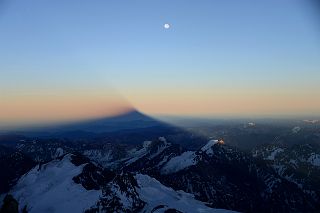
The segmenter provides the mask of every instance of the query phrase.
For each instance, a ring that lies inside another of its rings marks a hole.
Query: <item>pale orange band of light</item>
[[[0,103],[0,120],[2,124],[10,125],[21,124],[44,123],[58,122],[82,120],[95,118],[112,116],[123,113],[130,110],[132,107],[127,102],[120,98],[112,95],[99,97],[100,96],[76,95],[54,96],[48,96],[41,95],[37,96],[26,96],[3,98]]]
[[[142,112],[149,114],[186,115],[204,115],[223,116],[227,115],[234,116],[256,116],[289,114],[293,115],[310,114],[320,114],[320,96],[316,90],[304,92],[296,92],[281,90],[276,90],[260,91],[256,90],[244,91],[232,91],[223,89],[201,90],[181,90],[170,88],[165,89],[135,90],[126,91],[127,99]],[[0,97],[0,124],[11,124],[72,121],[102,117],[117,115],[132,109],[132,105],[120,96],[103,91],[94,93],[79,93],[59,95],[36,95],[4,96]]]
[[[133,93],[129,96],[133,99],[132,104],[147,113],[156,114],[189,115],[205,115],[222,116],[226,115],[235,116],[241,116],[290,115],[320,114],[320,100],[315,93],[298,93],[283,91],[227,91],[220,90],[217,88],[216,90],[206,91],[196,91],[162,90],[160,91],[152,90],[148,92],[140,92],[136,94]]]

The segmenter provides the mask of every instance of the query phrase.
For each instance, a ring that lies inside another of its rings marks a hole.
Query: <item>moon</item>
[[[170,24],[166,23],[165,22],[164,27],[165,29],[169,29],[170,28]]]

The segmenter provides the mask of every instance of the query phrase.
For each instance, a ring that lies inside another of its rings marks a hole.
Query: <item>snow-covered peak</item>
[[[220,143],[219,142],[218,140],[210,140],[206,145],[201,148],[201,152],[202,151],[209,155],[212,155],[213,153],[212,147],[216,144]]]
[[[78,166],[74,165],[71,161],[72,155],[68,154],[62,160],[54,160],[44,165],[35,167],[20,179],[17,184],[10,193],[15,197],[19,203],[19,207],[22,209],[26,206],[29,213],[48,212],[59,212],[63,213],[74,212],[83,212],[95,204],[101,194],[101,190],[87,190],[80,184],[75,183],[72,178],[80,174],[85,164]]]
[[[202,202],[195,199],[194,195],[181,191],[177,191],[163,185],[157,180],[146,175],[138,174],[134,176],[129,173],[116,174],[108,170],[104,170],[100,167],[94,165],[85,157],[81,155],[66,154],[63,158],[55,159],[48,163],[36,166],[20,179],[17,184],[10,192],[19,203],[21,213],[25,207],[29,213],[52,212],[52,213],[87,212],[155,212],[166,212],[169,210],[176,210],[182,212],[233,212],[220,209],[213,209],[207,206]],[[187,159],[192,159],[195,153],[193,152],[185,152],[180,157],[184,157]],[[93,187],[96,182],[100,187]]]
[[[165,137],[159,137],[158,140],[162,142],[167,143],[167,141]]]
[[[144,141],[143,143],[143,147],[146,148],[148,148],[152,143],[152,141]]]
[[[57,148],[53,156],[51,157],[54,159],[61,157],[64,155],[64,150],[60,147],[58,148]]]

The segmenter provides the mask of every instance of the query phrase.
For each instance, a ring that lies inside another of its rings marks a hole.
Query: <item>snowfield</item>
[[[113,154],[112,150],[107,151],[105,152],[97,149],[94,149],[90,150],[86,150],[83,152],[83,156],[84,155],[90,159],[95,161],[106,167],[110,165],[112,165],[113,161]]]
[[[213,146],[218,143],[218,140],[210,140],[206,145],[201,148],[201,151],[205,152],[206,154],[211,155],[213,154],[212,147]]]
[[[148,153],[148,148],[151,144],[153,142],[149,141],[145,141],[143,144],[143,148],[139,149],[140,150],[135,149],[131,150],[129,154],[130,155],[130,159],[126,161],[126,165],[129,165],[135,162],[139,159],[147,155]]]
[[[185,213],[197,213],[195,212],[202,213],[231,213],[235,211],[232,211],[220,209],[213,209],[208,207],[202,202],[194,199],[194,195],[180,191],[175,191],[171,188],[165,186],[155,179],[150,177],[147,175],[138,174],[134,177],[136,177],[139,187],[138,192],[141,199],[147,203],[143,211],[148,212],[160,213],[164,212],[169,209],[175,209]]]
[[[196,152],[192,151],[187,151],[178,156],[174,157],[169,160],[164,166],[161,170],[161,173],[164,174],[168,174],[175,173],[198,163],[197,155]],[[201,151],[205,153],[210,156],[214,155],[213,154],[213,152],[212,148],[214,145],[219,143],[218,140],[210,140],[206,145],[201,148]]]
[[[161,170],[161,173],[164,174],[168,174],[177,172],[186,168],[190,166],[198,164],[197,163],[196,156],[195,152],[191,151],[187,151],[178,156],[174,157],[169,160],[164,166]]]
[[[71,161],[72,155],[66,155],[61,159],[57,159],[43,165],[34,167],[28,173],[21,177],[17,184],[10,192],[19,203],[20,212],[25,206],[29,213],[68,213],[72,212],[79,213],[83,212],[95,206],[99,200],[104,196],[101,190],[87,190],[80,184],[76,184],[72,179],[81,173],[86,163],[76,167]],[[164,212],[169,209],[176,209],[184,213],[193,212],[211,212],[216,213],[233,212],[220,209],[213,209],[207,206],[202,202],[195,199],[194,195],[181,191],[177,191],[163,185],[157,180],[146,175],[138,174],[135,177],[139,187],[135,188],[140,199],[146,203],[141,212],[153,212],[155,213]],[[119,186],[112,184],[110,188],[114,195],[112,193],[108,196],[116,196],[120,199],[120,203],[125,207],[130,209],[133,200],[124,192],[120,190]],[[178,165],[178,167],[174,166],[171,169],[176,170],[195,162],[188,161],[194,158],[194,152],[185,152],[174,160],[170,165]],[[180,165],[176,164],[180,159],[185,159],[186,164]]]
[[[99,190],[87,190],[79,184],[74,183],[72,177],[76,176],[82,172],[83,165],[77,167],[70,162],[70,155],[66,155],[62,160],[54,160],[47,164],[42,165],[42,167],[37,166],[31,170],[19,180],[17,184],[10,193],[18,200],[20,209],[22,209],[26,206],[29,213],[59,213],[82,212],[94,205],[101,195],[103,193]]]
[[[129,154],[130,157],[129,158],[125,163],[127,165],[129,165],[146,156],[149,154],[150,154],[150,146],[152,145],[152,141],[145,141],[143,144],[143,148],[139,149],[140,150],[135,149],[131,150]],[[172,144],[168,143],[164,137],[159,137],[158,140],[164,143],[163,144],[163,145],[158,147],[157,151],[151,155],[149,157],[150,160],[158,155],[171,145]]]

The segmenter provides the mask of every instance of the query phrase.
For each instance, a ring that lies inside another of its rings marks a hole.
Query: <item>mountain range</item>
[[[316,212],[320,210],[320,179],[320,148],[316,136],[309,137],[309,129],[305,134],[303,128],[288,131],[285,136],[281,131],[280,140],[258,145],[248,151],[236,147],[221,138],[207,138],[186,130],[155,120],[136,111],[114,118],[98,120],[51,129],[47,135],[40,134],[39,136],[10,134],[0,136],[0,199],[4,201],[0,212],[114,212],[233,212]],[[282,143],[297,134],[301,139],[304,133],[306,138],[314,138],[311,144],[309,139],[300,144]],[[93,133],[88,137],[70,137],[70,131]],[[97,127],[109,129],[104,131],[93,131]],[[253,129],[255,136],[259,129]],[[245,127],[244,131],[253,132]],[[134,125],[141,121],[142,125]]]

